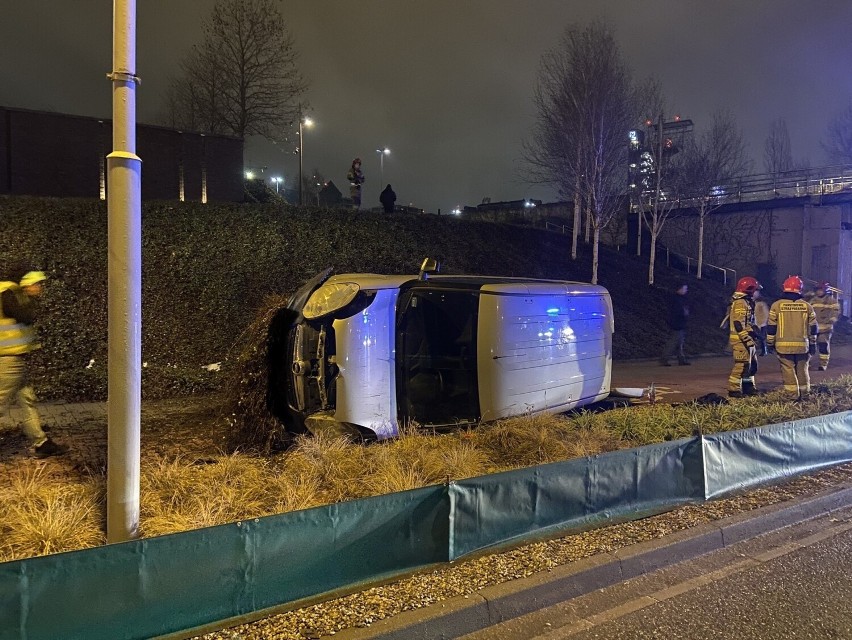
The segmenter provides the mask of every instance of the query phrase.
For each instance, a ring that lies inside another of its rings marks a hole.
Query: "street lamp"
[[[386,147],[375,149],[380,158],[380,182],[384,184],[383,171],[383,164],[384,156],[390,154],[390,149]]]
[[[276,177],[271,177],[271,181],[275,184],[276,188],[276,194],[280,193],[279,192],[280,185],[283,181],[283,177]]]
[[[246,171],[245,174],[245,178],[248,180],[253,180],[255,176],[255,174],[251,171]]]
[[[309,128],[313,126],[314,122],[310,117],[303,117],[300,108],[299,131],[299,146],[298,150],[299,156],[299,202],[300,206],[304,204],[303,195],[303,152],[304,148],[303,129],[305,127]]]

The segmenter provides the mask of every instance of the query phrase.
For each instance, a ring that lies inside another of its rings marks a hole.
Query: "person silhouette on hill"
[[[386,188],[381,193],[379,199],[386,213],[391,213],[394,211],[395,203],[397,197],[390,184],[387,184]]]

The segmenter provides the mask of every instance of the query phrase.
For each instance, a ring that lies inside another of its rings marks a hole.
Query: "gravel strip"
[[[752,491],[739,496],[696,505],[685,506],[663,514],[548,541],[533,543],[505,552],[463,561],[340,598],[198,637],[208,640],[302,640],[331,636],[344,629],[369,626],[376,621],[410,610],[421,608],[451,597],[469,595],[487,586],[522,578],[585,558],[663,536],[701,524],[717,520],[769,505],[817,493],[833,486],[852,480],[852,463],[796,478],[785,483]]]

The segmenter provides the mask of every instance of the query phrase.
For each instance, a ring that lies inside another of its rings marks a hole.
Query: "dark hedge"
[[[445,273],[470,273],[582,280],[590,279],[590,253],[586,248],[576,263],[570,260],[568,237],[530,228],[462,220],[449,216],[378,214],[341,210],[299,209],[286,205],[202,205],[197,203],[149,202],[143,208],[143,388],[145,398],[165,397],[219,388],[234,354],[244,350],[247,335],[238,340],[257,315],[268,312],[262,305],[267,296],[289,294],[313,274],[330,265],[338,272],[415,273],[425,255],[441,258]],[[33,359],[36,386],[41,397],[72,400],[104,399],[106,391],[107,239],[105,203],[89,200],[1,197],[0,202],[0,261],[2,268],[14,259],[24,259],[49,274],[40,324],[44,347]],[[602,248],[600,280],[611,292],[615,306],[616,328],[614,351],[616,358],[657,357],[666,337],[666,295],[681,279],[690,284],[694,310],[687,347],[694,352],[719,351],[727,338],[718,328],[729,292],[722,287],[660,268],[656,287],[646,286],[647,264],[641,259]],[[222,361],[223,372],[207,372],[205,365]]]

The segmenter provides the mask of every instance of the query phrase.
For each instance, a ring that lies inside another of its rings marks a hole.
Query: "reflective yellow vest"
[[[767,340],[769,345],[774,347],[779,354],[804,354],[808,352],[810,343],[815,343],[818,331],[816,318],[813,307],[802,299],[792,300],[782,298],[773,303],[770,312]]]
[[[832,331],[833,327],[840,315],[840,306],[838,301],[833,295],[827,294],[821,297],[816,295],[806,299],[811,305],[816,315],[819,333],[827,333]]]
[[[28,353],[36,348],[34,331],[31,325],[17,322],[14,318],[6,317],[2,307],[2,295],[6,290],[11,290],[17,295],[21,295],[19,284],[9,281],[2,281],[0,285],[0,356],[22,355]]]

